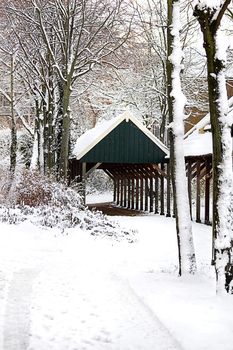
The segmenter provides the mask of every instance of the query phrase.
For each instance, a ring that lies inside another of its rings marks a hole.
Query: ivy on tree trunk
[[[204,7],[197,4],[195,8],[194,14],[197,18],[203,35],[203,45],[206,53],[207,61],[207,74],[209,99],[210,120],[211,124],[213,147],[213,224],[212,228],[213,232],[213,262],[215,266],[217,285],[217,292],[222,294],[225,290],[229,291],[229,285],[231,278],[226,278],[227,271],[233,271],[229,267],[231,255],[231,246],[230,233],[232,228],[227,217],[231,210],[230,206],[229,194],[232,190],[232,148],[227,147],[226,143],[231,144],[231,126],[227,122],[227,99],[225,79],[224,75],[225,63],[218,54],[217,36],[220,26],[222,18],[231,0],[227,0],[217,7],[206,6]],[[223,213],[223,204],[225,213]]]

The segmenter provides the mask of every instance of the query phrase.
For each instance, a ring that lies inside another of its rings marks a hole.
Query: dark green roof
[[[167,154],[167,149],[158,139],[135,118],[131,115],[125,114],[125,117],[117,118],[115,124],[113,119],[113,121],[110,128],[106,131],[99,135],[94,129],[81,137],[84,140],[76,145],[77,158],[80,162],[95,163],[161,163]],[[85,145],[84,149],[81,149],[82,142]]]

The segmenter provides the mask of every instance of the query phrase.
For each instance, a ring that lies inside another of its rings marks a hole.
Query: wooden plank
[[[196,175],[196,222],[200,223],[201,222],[200,213],[201,201],[200,184],[200,161],[197,161]]]
[[[154,185],[153,187],[154,184],[153,177],[151,176],[149,181],[150,185],[150,189],[149,193],[150,199],[150,206],[149,204],[150,208],[149,211],[152,212],[153,212],[153,189]]]
[[[131,206],[131,184],[132,180],[128,178],[127,182],[128,180],[128,197],[127,204],[127,208],[130,208]]]
[[[162,176],[166,178],[167,176],[166,172],[164,170],[164,166],[161,167],[160,165],[160,168],[158,164],[154,164],[152,165],[154,169],[156,169],[160,176]]]
[[[140,180],[140,210],[143,211],[144,207],[143,209],[144,199],[144,181],[142,177]]]
[[[118,206],[120,203],[120,187],[119,178],[117,178],[116,181],[116,191],[117,189],[116,193],[117,191],[117,196],[115,197],[117,198],[116,202]]]
[[[164,176],[161,176],[160,183],[160,215],[164,215]],[[160,164],[162,173],[165,173],[164,168],[164,163]]]
[[[146,177],[145,180],[145,211],[148,211],[148,196],[149,192],[148,185],[148,177]]]
[[[123,206],[123,202],[124,188],[124,181],[121,177],[120,182],[120,206]]]
[[[126,178],[122,181],[124,181],[124,199],[123,204],[126,209],[127,203],[127,179]]]
[[[137,211],[139,208],[139,179],[137,176],[136,181],[136,199],[135,200],[136,202],[135,205],[136,203],[135,208]]]
[[[159,187],[158,180],[158,176],[156,173],[155,178],[155,211],[154,211],[157,215],[158,211],[158,193]]]
[[[114,191],[113,196],[113,202],[116,203],[116,196],[117,190],[116,185],[117,187],[116,183],[116,179],[115,178],[113,182],[114,184],[114,189],[113,193]]]
[[[166,215],[167,217],[171,217],[171,178],[170,169],[170,165],[168,162],[167,167],[167,211]]]
[[[205,220],[205,224],[209,225],[210,223],[210,188],[211,170],[212,167],[210,161],[206,160],[206,167],[205,184]]]
[[[188,188],[188,193],[189,203],[190,213],[191,221],[192,219],[192,162],[193,161],[189,160],[187,166],[187,172]]]
[[[132,184],[131,199],[131,209],[135,209],[135,179],[132,179]]]

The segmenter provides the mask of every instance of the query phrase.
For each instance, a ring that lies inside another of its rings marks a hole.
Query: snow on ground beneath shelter
[[[112,202],[113,200],[113,194],[112,192],[100,193],[97,192],[97,193],[88,194],[86,198],[86,202],[87,204],[102,203]]]
[[[107,350],[168,350],[172,349],[199,350],[233,350],[233,309],[232,296],[219,297],[215,295],[214,271],[210,265],[211,255],[211,228],[200,224],[193,225],[198,265],[198,274],[193,277],[177,278],[177,257],[174,219],[152,214],[135,217],[114,217],[125,227],[136,228],[138,232],[136,243],[118,242],[109,238],[96,238],[78,229],[69,229],[62,235],[55,229],[42,229],[26,222],[16,226],[0,223],[0,350],[80,350],[84,349]]]

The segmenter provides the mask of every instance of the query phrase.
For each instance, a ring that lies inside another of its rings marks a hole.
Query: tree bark
[[[11,85],[10,91],[11,105],[11,138],[10,157],[10,171],[12,176],[14,175],[16,166],[17,148],[17,130],[15,118],[14,103],[14,68],[15,70],[14,63],[14,54],[11,54],[11,80],[10,87]]]
[[[170,162],[175,211],[179,266],[179,275],[186,273],[194,273],[196,269],[196,263],[194,249],[190,214],[189,209],[188,193],[187,184],[183,146],[184,127],[183,125],[184,107],[180,81],[181,62],[175,63],[173,56],[179,54],[181,49],[180,47],[179,32],[177,32],[177,23],[173,22],[176,20],[179,13],[179,0],[167,0],[167,7],[168,11],[167,38],[167,82],[168,108],[170,128],[169,131],[170,155]]]
[[[229,217],[231,210],[229,206],[231,200],[230,196],[232,192],[232,162],[231,127],[227,122],[227,96],[224,72],[225,68],[224,60],[218,58],[218,53],[217,36],[222,17],[231,0],[226,0],[219,9],[203,8],[196,7],[194,13],[198,20],[203,34],[203,39],[207,60],[207,74],[209,97],[210,120],[211,124],[213,148],[213,224],[212,228],[213,238],[213,250],[214,254],[213,259],[215,266],[217,286],[217,293],[223,293],[230,288],[226,281],[226,270],[230,263],[231,247],[231,239],[230,239],[232,227],[229,223]]]

